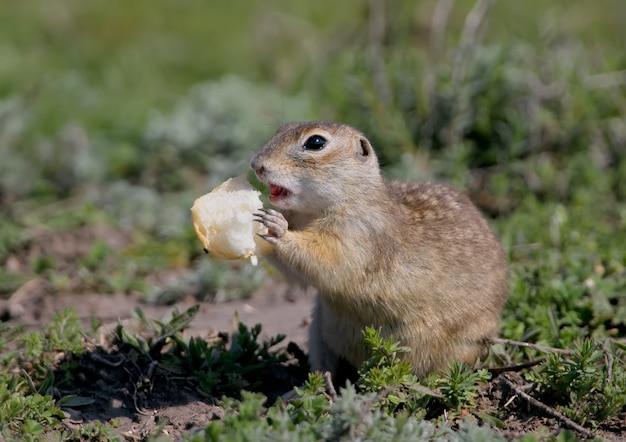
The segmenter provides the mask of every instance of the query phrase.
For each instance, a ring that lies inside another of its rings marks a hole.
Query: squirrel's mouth
[[[269,198],[270,202],[275,203],[285,198],[290,195],[290,193],[287,189],[277,185],[271,184],[269,184],[269,192],[270,190]]]

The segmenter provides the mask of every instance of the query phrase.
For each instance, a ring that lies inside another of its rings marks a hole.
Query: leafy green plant
[[[97,420],[96,421],[81,425],[81,427],[70,432],[65,431],[57,433],[60,440],[72,442],[80,442],[85,440],[96,441],[121,442],[125,439],[123,437],[114,433],[114,429],[115,425],[109,425]]]
[[[294,387],[298,397],[289,400],[286,410],[289,415],[290,420],[296,425],[303,422],[312,423],[317,422],[326,417],[330,412],[330,401],[325,393],[326,387],[325,382],[321,373],[316,372],[314,373],[309,373],[308,378],[301,388]]]
[[[452,362],[447,369],[435,382],[445,399],[445,402],[458,411],[464,408],[471,408],[475,407],[475,399],[479,389],[478,384],[488,382],[491,377],[490,373],[483,369],[475,371],[470,368],[465,364],[457,362]]]
[[[146,318],[142,310],[136,308],[135,313],[139,320],[142,327],[148,330],[147,336],[145,337],[138,333],[134,333],[130,331],[121,324],[118,324],[115,330],[115,335],[117,340],[117,344],[124,347],[129,347],[139,355],[146,357],[152,360],[160,358],[165,347],[171,343],[178,344],[180,341],[179,333],[188,326],[199,309],[199,305],[196,305],[181,313],[174,311],[169,322],[164,322],[159,320]]]
[[[361,376],[359,385],[367,391],[382,385],[392,386],[401,385],[406,385],[417,382],[417,378],[412,373],[412,368],[410,363],[401,357],[405,353],[409,353],[409,349],[401,346],[399,342],[395,342],[392,337],[386,338],[381,337],[380,330],[377,330],[372,327],[366,327],[363,332],[364,340],[364,345],[370,350],[370,356],[367,361],[363,364],[359,371]]]
[[[263,375],[267,375],[270,371],[279,369],[280,365],[287,362],[287,355],[270,348],[284,341],[284,335],[279,335],[261,343],[257,341],[262,327],[258,325],[250,329],[241,323],[237,330],[232,336],[228,346],[223,340],[215,344],[209,348],[204,340],[196,339],[190,340],[188,353],[194,368],[195,377],[200,387],[208,393],[213,394],[233,394],[237,395],[240,390],[245,389],[256,391],[263,389],[263,384],[268,381]]]
[[[487,382],[491,376],[485,369],[474,371],[465,364],[454,362],[442,373],[435,373],[419,382],[416,376],[412,374],[411,364],[400,356],[409,350],[390,338],[382,338],[379,331],[371,327],[367,327],[363,332],[365,344],[370,352],[370,357],[359,370],[360,378],[357,384],[364,392],[385,393],[379,398],[378,405],[390,411],[404,410],[414,413],[425,415],[428,409],[435,410],[438,404],[456,411],[466,408],[475,408],[474,400],[479,389],[479,384]]]
[[[34,390],[45,393],[56,382],[52,371],[60,364],[69,369],[73,362],[72,358],[81,354],[85,348],[84,331],[74,309],[69,308],[55,315],[52,320],[45,324],[43,332],[34,331],[17,337],[18,345],[15,359],[11,361],[5,361],[10,365],[24,368],[24,374]]]
[[[236,397],[242,389],[261,391],[269,387],[272,376],[280,376],[281,370],[287,370],[284,374],[287,378],[302,370],[287,363],[289,356],[281,349],[274,348],[284,340],[283,334],[258,343],[261,330],[260,324],[250,328],[240,323],[228,339],[224,336],[211,342],[199,337],[191,337],[188,342],[182,339],[180,332],[187,327],[199,309],[197,305],[181,313],[175,311],[168,322],[159,321],[146,318],[140,310],[136,311],[145,332],[134,332],[119,324],[115,330],[116,344],[122,352],[131,352],[131,358],[137,361],[140,371],[148,370],[148,366],[156,364],[169,372],[193,376],[199,388],[207,394],[214,395],[228,394]]]
[[[598,343],[585,339],[574,343],[571,354],[555,353],[549,354],[545,362],[538,372],[531,372],[526,376],[538,384],[541,397],[554,404],[567,416],[582,425],[590,424],[594,425],[610,416],[616,415],[626,407],[626,371],[623,352],[613,346]]]
[[[9,363],[11,359],[15,357],[17,350],[13,348],[13,343],[20,335],[24,333],[24,327],[20,326],[13,327],[3,321],[0,324],[0,364],[5,365]]]
[[[625,256],[620,243],[626,237],[622,228],[609,235],[613,225],[611,209],[597,207],[595,213],[589,212],[589,207],[581,209],[545,203],[530,202],[517,212],[508,217],[506,223],[501,223],[504,238],[511,246],[511,267],[512,273],[510,294],[503,318],[503,335],[509,339],[528,340],[549,346],[564,347],[571,345],[575,340],[590,337],[601,339],[620,333],[624,310],[623,305],[624,270]],[[556,226],[547,230],[546,225]]]
[[[56,424],[65,416],[50,395],[30,394],[25,392],[18,377],[7,374],[0,374],[0,433],[5,437],[20,435],[39,435],[46,429]]]
[[[8,440],[25,439],[41,436],[56,428],[65,416],[61,408],[80,406],[90,402],[90,398],[82,398],[75,395],[62,395],[58,389],[66,382],[71,382],[75,374],[76,362],[86,349],[85,333],[74,309],[66,309],[57,314],[43,326],[43,331],[33,331],[25,334],[23,328],[11,328],[0,324],[0,431]]]
[[[414,403],[414,396],[420,396],[415,390],[418,383],[417,377],[412,374],[412,368],[410,363],[401,356],[410,350],[401,346],[399,342],[395,342],[392,338],[384,338],[380,335],[380,331],[367,326],[363,331],[364,343],[370,353],[369,358],[364,363],[359,370],[360,377],[357,385],[365,392],[377,393],[381,391],[389,391],[380,400],[379,405],[391,411],[408,406],[409,402]],[[415,410],[415,404],[410,409]]]

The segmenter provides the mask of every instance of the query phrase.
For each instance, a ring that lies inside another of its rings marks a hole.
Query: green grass
[[[189,210],[194,199],[230,176],[247,173],[247,161],[282,122],[298,119],[336,119],[364,129],[379,153],[388,178],[446,180],[466,190],[490,218],[505,247],[511,266],[510,296],[503,316],[502,337],[567,350],[568,354],[550,354],[531,348],[494,346],[490,366],[542,358],[543,363],[522,373],[536,385],[535,395],[585,427],[595,429],[624,412],[624,337],[626,333],[626,71],[626,4],[622,1],[493,2],[480,32],[460,41],[473,0],[455,1],[440,46],[432,46],[432,12],[446,2],[386,1],[382,38],[371,33],[367,1],[286,1],[219,4],[195,1],[138,0],[131,3],[66,0],[49,3],[28,1],[6,3],[0,12],[0,296],[7,298],[28,280],[43,278],[54,292],[142,293],[149,302],[170,303],[191,294],[201,301],[247,297],[265,278],[264,270],[241,263],[213,262],[205,257],[190,225]],[[241,372],[252,356],[274,363],[285,362],[259,342],[256,330],[241,330],[243,354],[226,347],[212,348],[204,340],[185,341],[176,334],[186,325],[184,315],[178,324],[159,323],[143,318],[149,337],[139,339],[119,328],[116,333],[121,347],[136,360],[159,359],[179,371],[197,367],[190,376],[205,393],[225,394],[246,400],[225,400],[224,406],[241,414],[205,428],[209,441],[266,431],[300,438],[343,437],[347,434],[386,438],[394,427],[400,434],[447,435],[483,431],[455,420],[460,410],[473,407],[477,385],[487,380],[483,372],[455,365],[443,376],[416,382],[394,355],[402,353],[390,342],[375,345],[389,350],[362,372],[361,394],[349,389],[332,408],[320,392],[320,380],[312,378],[300,401],[265,413],[260,396],[248,396],[240,389],[256,385],[258,372]],[[66,360],[53,377],[47,367],[56,364],[59,351],[79,357],[86,348],[83,333],[69,314],[63,314],[39,332],[25,333],[0,327],[2,418],[2,435],[15,438],[57,430],[64,396],[53,389],[72,381],[74,358]],[[112,438],[111,426],[93,425],[72,436]],[[52,245],[57,236],[75,237],[77,257]],[[178,276],[169,283],[155,286],[145,282],[154,274],[173,271]],[[383,385],[395,388],[380,401],[377,395]],[[483,420],[497,427],[499,415]],[[363,428],[357,420],[366,416],[371,421]],[[218,366],[232,367],[230,378]],[[569,440],[565,432],[553,440]],[[441,409],[454,418],[442,419]]]

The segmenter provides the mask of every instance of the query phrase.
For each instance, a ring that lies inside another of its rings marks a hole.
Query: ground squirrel
[[[289,278],[318,289],[309,338],[309,359],[312,370],[330,371],[336,380],[342,367],[359,367],[367,356],[361,330],[368,325],[380,328],[384,337],[390,336],[410,348],[409,357],[416,375],[423,376],[456,360],[474,363],[485,341],[497,333],[500,315],[507,292],[507,264],[500,244],[479,212],[466,196],[445,184],[383,181],[377,157],[368,139],[358,130],[342,124],[326,122],[307,122],[285,124],[251,161],[251,167],[261,181],[269,186],[270,203],[283,212],[263,208],[255,217],[270,230],[264,238],[275,246],[268,258],[275,267]]]

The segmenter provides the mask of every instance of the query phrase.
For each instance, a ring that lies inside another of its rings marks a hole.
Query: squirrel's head
[[[383,185],[376,155],[370,143],[362,133],[350,126],[329,122],[295,122],[281,126],[273,137],[252,159],[250,165],[260,180],[269,186],[270,193],[269,200],[276,207],[296,211],[324,212],[349,200],[363,201],[365,195],[379,190]]]

